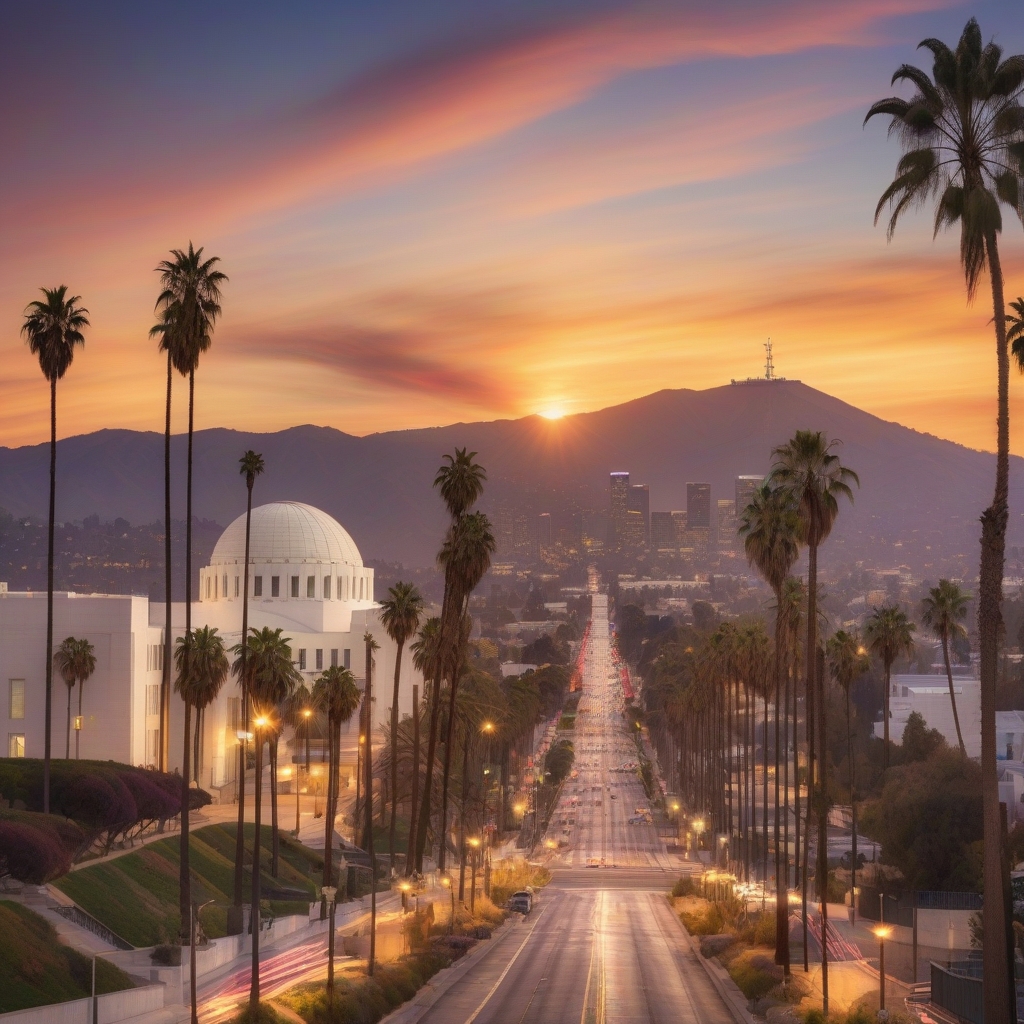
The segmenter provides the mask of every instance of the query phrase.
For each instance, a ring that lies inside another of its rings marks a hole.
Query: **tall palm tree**
[[[301,682],[285,701],[282,709],[284,722],[292,728],[297,742],[301,734],[304,741],[305,757],[305,769],[308,773],[310,769],[310,732],[315,721],[322,721],[322,713],[317,709],[311,691]]]
[[[395,857],[398,790],[398,759],[395,755],[399,720],[398,706],[402,657],[406,642],[417,633],[425,602],[415,585],[399,581],[389,589],[389,597],[381,604],[381,622],[389,636],[396,643],[396,652],[391,715],[391,735],[393,751],[391,759],[391,808],[389,842],[391,874],[395,874]],[[407,862],[411,856],[411,849],[407,849]]]
[[[808,591],[806,673],[809,695],[815,691],[817,654],[817,562],[819,545],[829,536],[839,512],[838,497],[854,498],[850,483],[859,485],[859,478],[854,471],[842,465],[834,450],[838,442],[829,439],[820,431],[798,430],[791,440],[773,451],[774,462],[770,476],[771,482],[790,490],[798,506],[800,523],[800,540],[808,546]],[[825,770],[825,690],[823,679],[818,686],[817,703],[818,734],[821,746],[819,762],[823,769],[819,772],[818,854],[817,879],[823,937],[827,932],[827,817],[824,811],[826,787]],[[828,1013],[828,983],[827,942],[822,943],[822,972],[823,1012]]]
[[[887,203],[892,207],[887,236],[891,239],[902,211],[936,196],[935,231],[960,224],[960,259],[965,275],[968,301],[974,298],[983,270],[988,269],[992,293],[997,363],[997,459],[993,502],[982,515],[978,616],[980,661],[985,890],[991,893],[1009,891],[1008,868],[1004,863],[998,789],[995,714],[1006,527],[1008,518],[1009,372],[1002,273],[997,241],[1002,225],[1000,202],[1020,216],[1024,211],[1024,117],[1024,56],[1003,57],[1001,49],[992,42],[984,46],[980,27],[973,17],[966,25],[955,50],[933,37],[920,42],[933,55],[933,75],[905,64],[894,73],[893,81],[908,81],[917,90],[910,100],[894,97],[875,102],[864,120],[879,114],[891,117],[890,132],[898,135],[904,150],[895,178],[879,199],[875,220]],[[989,1024],[1000,1024],[1012,1017],[1016,1000],[1005,906],[1006,899],[992,899],[992,911],[984,919],[985,1015]]]
[[[242,632],[237,674],[242,693],[242,730],[248,734],[250,718],[248,690],[246,686],[247,672],[249,576],[252,498],[255,479],[265,471],[263,456],[250,449],[239,460],[240,472],[245,478],[247,494],[245,544],[242,603]],[[233,897],[233,905],[229,910],[229,934],[240,934],[242,929],[242,909],[244,882],[244,842],[245,778],[247,763],[247,745],[244,739],[239,743],[237,772],[238,778],[238,806],[236,834]]]
[[[411,647],[415,667],[420,671],[427,685],[433,686],[432,681],[440,677],[440,619],[434,615],[424,623]],[[421,759],[420,742],[420,722],[421,710],[414,698],[414,717],[413,764],[410,821],[406,875],[422,868],[415,852],[422,848],[419,824],[419,780]],[[434,698],[426,692],[424,698],[428,708],[433,706]]]
[[[185,940],[189,934],[191,899],[189,863],[189,797],[190,781],[189,764],[191,749],[191,713],[193,708],[206,706],[215,699],[228,674],[229,666],[222,639],[215,628],[203,627],[178,638],[175,652],[176,690],[183,700],[185,709],[182,775],[180,852],[179,857],[179,891],[182,945],[186,944]]]
[[[366,749],[364,754],[366,815],[365,820],[365,846],[369,859],[371,875],[371,914],[368,965],[368,975],[373,976],[375,963],[375,941],[377,866],[374,851],[373,820],[373,763],[372,740],[372,681],[374,662],[373,653],[380,648],[370,631],[364,632],[365,653],[365,677],[364,704],[367,710],[366,719]]]
[[[778,760],[780,745],[780,711],[784,660],[786,649],[786,620],[783,609],[783,588],[799,552],[797,539],[800,524],[795,500],[791,490],[765,483],[753,493],[749,506],[740,513],[739,533],[744,539],[745,552],[749,563],[755,567],[772,589],[776,603],[773,682],[776,709],[775,720],[775,747],[776,751],[774,839],[776,852],[776,962],[783,966],[785,976],[790,974],[788,903],[788,894],[781,854],[780,815],[780,774]]]
[[[872,614],[865,624],[865,640],[870,651],[882,660],[884,673],[883,710],[883,768],[889,768],[889,706],[891,690],[891,667],[900,656],[910,656],[914,650],[913,634],[917,627],[898,606],[890,604],[872,608]]]
[[[851,688],[855,679],[867,671],[869,664],[867,653],[856,631],[839,630],[829,638],[826,644],[826,659],[833,677],[843,690],[845,698],[847,726],[848,770],[852,816],[851,885],[851,899],[856,893],[857,847],[857,813],[855,764],[853,742],[851,704]],[[856,907],[855,899],[852,905]]]
[[[185,623],[186,635],[191,629],[192,575],[191,571],[192,483],[195,373],[200,355],[209,349],[216,320],[221,314],[221,285],[228,281],[226,274],[214,269],[220,258],[202,259],[203,247],[195,250],[190,240],[188,250],[171,250],[172,259],[162,261],[156,269],[161,277],[162,291],[156,303],[160,319],[149,333],[161,337],[160,347],[168,352],[169,360],[178,372],[189,379],[189,393],[186,500]],[[169,464],[169,441],[165,439],[165,459]],[[170,406],[170,388],[168,384],[168,415]],[[165,478],[170,476],[165,464]]]
[[[922,601],[922,623],[930,628],[941,643],[949,690],[951,704],[960,750],[966,757],[966,751],[958,716],[949,651],[950,641],[967,636],[967,631],[962,621],[966,616],[970,595],[964,592],[958,584],[948,579],[940,579],[938,585],[930,589],[928,594]]]
[[[440,712],[441,678],[447,673],[450,681],[457,655],[455,651],[463,617],[457,566],[453,563],[445,566],[445,579],[440,622],[438,674],[432,681],[431,690],[427,758],[424,776],[424,785],[417,829],[416,869],[421,872],[425,845],[430,819],[431,788]],[[474,461],[477,454],[464,448],[455,450],[454,455],[444,455],[445,464],[440,467],[434,481],[452,521],[449,535],[481,496],[487,472]],[[444,857],[444,825],[442,821],[441,864]]]
[[[259,1002],[260,865],[261,837],[263,747],[267,739],[268,730],[273,726],[274,710],[284,691],[285,695],[298,676],[291,659],[290,638],[282,636],[282,628],[265,627],[259,630],[251,627],[246,641],[231,648],[236,659],[232,669],[242,682],[249,699],[255,748],[254,797],[254,830],[250,896],[251,908],[250,926],[252,937],[250,1004],[254,1013]],[[245,659],[243,672],[243,650]]]
[[[72,364],[76,347],[85,343],[84,329],[90,326],[87,309],[78,305],[81,296],[69,296],[67,286],[61,285],[53,289],[41,288],[44,298],[30,303],[25,311],[21,332],[25,337],[31,353],[37,357],[42,372],[50,387],[50,444],[47,591],[47,623],[45,665],[44,759],[43,812],[49,814],[52,710],[54,547],[56,471],[56,393],[58,380],[62,379]]]
[[[449,700],[442,782],[441,824],[443,835],[447,836],[447,816],[458,686],[470,631],[466,623],[470,596],[490,566],[491,557],[497,546],[487,516],[479,511],[461,517],[453,527],[439,556],[442,566],[453,566],[457,601],[460,612],[458,631],[445,638],[450,645],[447,654],[449,686]],[[439,859],[439,869],[444,870],[447,844],[442,841]]]
[[[339,785],[340,734],[342,725],[351,719],[360,706],[361,696],[351,670],[339,666],[331,666],[318,677],[314,684],[312,696],[315,705],[328,719],[327,733],[329,753],[328,787],[326,800],[325,845],[323,876],[323,887],[333,886],[333,842]],[[334,978],[335,902],[331,900],[328,939],[329,948],[327,989],[329,1002],[333,1004]],[[326,911],[326,899],[322,904],[321,920]]]
[[[83,713],[83,703],[84,685],[95,671],[97,662],[93,645],[85,638],[78,641],[75,664],[78,686],[78,716],[81,720]],[[81,730],[76,730],[76,761],[79,757]]]
[[[53,664],[67,688],[66,752],[65,759],[70,759],[71,708],[72,692],[77,682],[78,677],[77,668],[77,658],[79,641],[70,635],[62,641],[53,654]]]

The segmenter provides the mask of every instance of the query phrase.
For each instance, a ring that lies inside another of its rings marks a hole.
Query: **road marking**
[[[538,921],[546,910],[546,906],[541,909],[528,934],[487,994],[470,1016],[466,1019],[465,1024],[473,1024],[486,1005],[495,993],[516,961],[530,939]]]

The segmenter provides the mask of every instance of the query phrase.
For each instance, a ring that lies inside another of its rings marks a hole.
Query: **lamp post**
[[[296,806],[295,835],[297,839],[300,827],[300,767],[297,763],[294,767],[294,783],[296,798]]]
[[[195,903],[191,903],[190,938],[190,990],[191,1024],[198,1024],[196,978],[196,954],[197,926],[200,912],[207,906],[215,902],[214,900],[209,900],[197,907]],[[95,998],[95,976],[93,982],[94,994]],[[95,959],[92,967],[95,973]]]
[[[311,708],[306,707],[302,712],[305,730],[305,769],[308,777],[310,770],[310,739],[309,735],[310,721],[313,713]]]
[[[447,873],[441,877],[442,885],[449,889],[451,900],[451,906],[449,926],[449,934],[453,934],[455,911],[455,895],[451,877]]]
[[[692,822],[693,829],[696,836],[697,859],[700,860],[700,855],[701,837],[705,829],[706,825],[705,821],[701,817]]]
[[[477,866],[477,852],[480,846],[480,839],[476,837],[472,837],[467,840],[471,848],[471,885],[470,908],[471,916],[475,911],[476,870]]]
[[[892,927],[880,924],[876,926],[872,929],[874,935],[878,938],[879,944],[879,1009],[880,1013],[886,1009],[885,1002],[885,974],[884,951],[884,941],[892,934]]]
[[[337,888],[333,886],[324,886],[321,890],[321,896],[327,901],[329,912],[328,962],[327,996],[329,1005],[333,1006],[334,988],[335,925],[335,903]]]
[[[399,887],[402,894],[402,910],[403,914],[408,913],[409,908],[408,903],[408,896],[412,886],[407,882],[402,882]]]

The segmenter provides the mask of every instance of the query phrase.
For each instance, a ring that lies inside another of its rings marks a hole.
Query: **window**
[[[234,597],[238,598],[240,594],[240,578],[236,575],[234,578]]]
[[[351,668],[351,649],[344,649],[343,658],[343,666],[346,670]]]
[[[253,597],[261,597],[263,592],[263,581],[262,576],[254,576],[254,584]]]
[[[306,649],[299,649],[299,670],[306,670],[307,664]]]
[[[11,733],[9,737],[8,756],[12,758],[25,758],[25,734],[17,733]]]
[[[163,667],[163,645],[159,644],[147,645],[147,671],[160,671]]]
[[[364,581],[362,576],[359,581],[359,600],[364,600]]]
[[[315,576],[308,576],[306,586],[306,598],[315,598]]]
[[[349,600],[348,583],[347,578],[338,577],[338,589],[339,599],[345,600]],[[342,598],[342,592],[343,582],[344,584],[344,595]]]
[[[315,649],[315,667],[318,671],[323,669],[323,649]]]
[[[339,649],[331,649],[330,656],[330,661],[331,667],[337,667],[339,662],[338,655],[339,657]]]
[[[155,767],[159,760],[159,729],[147,730],[146,751],[146,762],[151,767]]]
[[[299,594],[299,576],[292,576],[290,579],[290,592],[292,598],[298,598]]]
[[[206,598],[208,601],[211,597],[211,593],[212,579],[208,576],[206,579]]]
[[[160,684],[150,684],[146,686],[146,714],[149,716],[159,716],[160,710]]]
[[[228,717],[232,734],[237,733],[241,728],[240,703],[240,698],[236,697],[232,697],[228,699]]]
[[[331,596],[331,576],[326,576],[323,580],[323,600],[330,600]]]
[[[271,581],[271,597],[280,597],[280,576],[272,576]]]
[[[21,720],[25,718],[25,680],[21,679],[11,679],[10,684],[9,707],[9,718],[13,720]]]

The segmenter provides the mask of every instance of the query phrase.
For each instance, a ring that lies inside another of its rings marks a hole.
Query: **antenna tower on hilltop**
[[[772,356],[772,345],[770,337],[769,337],[765,346],[766,355],[765,374],[765,379],[770,381],[774,379],[774,368]]]

